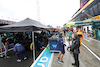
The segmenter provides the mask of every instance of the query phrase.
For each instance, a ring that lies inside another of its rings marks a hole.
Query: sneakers
[[[76,66],[76,64],[74,63],[71,64],[74,66]]]
[[[6,59],[11,57],[7,56],[3,58],[5,58]]]
[[[59,61],[60,57],[57,57],[58,63],[64,64],[63,63],[65,62],[61,61],[63,60]]]
[[[61,58],[57,57],[57,61],[58,60]]]
[[[24,60],[28,59],[26,58],[28,57],[24,57]]]
[[[21,62],[21,59],[17,59],[17,62]],[[24,57],[24,60],[28,59],[26,58],[28,57]]]
[[[7,58],[10,58],[8,55]]]
[[[4,57],[4,59],[7,59],[7,57]]]
[[[57,62],[63,64],[65,62],[61,61],[59,61]]]
[[[21,62],[21,59],[17,59],[17,62]]]

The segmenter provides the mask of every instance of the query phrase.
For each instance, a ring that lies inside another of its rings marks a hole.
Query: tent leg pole
[[[32,31],[32,35],[33,47],[33,63],[35,60],[35,50],[34,39],[34,31]]]
[[[1,53],[0,57],[3,57],[2,50],[2,45],[1,38],[1,34],[0,37],[0,46],[1,50],[0,55]]]

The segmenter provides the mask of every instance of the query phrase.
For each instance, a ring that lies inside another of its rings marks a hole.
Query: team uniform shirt
[[[63,40],[61,37],[58,37],[57,42],[58,40],[57,44],[59,45],[60,50],[62,53],[63,55],[65,52],[64,47],[65,43],[64,45]]]

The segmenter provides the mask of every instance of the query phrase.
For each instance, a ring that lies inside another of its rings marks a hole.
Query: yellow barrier
[[[33,50],[33,41],[30,45],[30,50]]]

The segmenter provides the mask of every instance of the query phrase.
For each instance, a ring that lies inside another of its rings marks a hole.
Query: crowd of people
[[[14,49],[15,55],[16,55],[18,59],[17,58],[17,62],[21,62],[21,57],[20,59],[19,53],[23,53],[24,57],[24,61],[25,59],[26,61],[27,57],[25,54],[25,50],[29,50],[30,48],[29,47],[31,42],[32,44],[32,34],[23,33],[25,34],[21,33],[19,33],[15,35],[14,38],[14,45],[15,43]],[[73,52],[73,56],[75,60],[75,61],[76,62],[71,64],[77,67],[79,67],[79,60],[78,56],[80,52],[80,47],[83,36],[83,34],[79,28],[77,32],[73,32],[71,29],[68,31],[69,35],[69,41],[72,40],[72,45],[69,46],[67,50],[71,52]],[[34,33],[34,37],[35,51],[39,51],[47,46],[48,42],[48,40],[51,36],[55,34],[55,31],[43,31],[43,30],[40,32],[36,32]],[[59,36],[57,40],[58,42],[57,43],[60,47],[60,51],[57,58],[59,63],[64,63],[62,60],[63,57],[65,53],[64,45],[65,46],[67,45],[63,43],[63,37],[62,39],[63,35],[62,31],[61,31],[57,34],[59,34]],[[8,44],[10,43],[6,43],[9,41],[9,36],[8,38],[6,33],[5,32],[3,38],[2,36],[2,41],[5,51],[5,58],[9,58],[8,53],[7,55],[8,51]],[[64,34],[65,35],[66,35],[65,32],[67,31],[64,32],[63,30]]]
[[[23,32],[25,33],[18,33],[12,36],[15,36],[13,38],[14,48],[13,52],[14,50],[16,57],[17,55],[17,62],[21,62],[21,59],[19,55],[21,53],[23,53],[24,57],[24,60],[28,59],[27,58],[26,54],[25,56],[25,51],[28,50],[32,50],[30,49],[30,45],[32,42],[32,33],[28,34],[26,33],[28,32]],[[48,38],[50,38],[53,34],[54,36],[54,32],[56,31],[48,31],[50,30],[45,31],[41,30],[43,31],[35,32],[34,35],[34,39],[35,51],[40,51],[44,49],[48,44]],[[5,52],[5,58],[4,56],[5,59],[10,58],[8,51],[10,37],[7,36],[7,33],[4,33],[3,37],[2,35],[2,41],[1,39]]]

